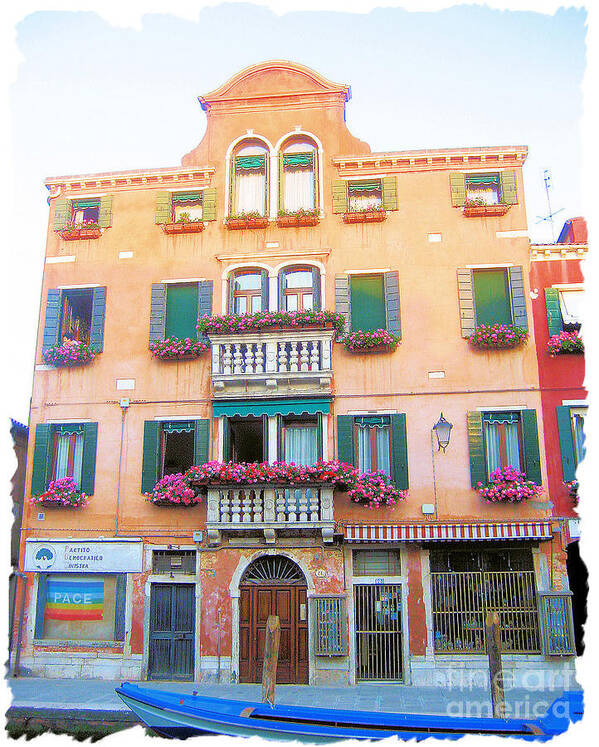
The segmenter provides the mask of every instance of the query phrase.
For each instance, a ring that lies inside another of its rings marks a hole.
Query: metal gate
[[[151,585],[148,679],[193,680],[194,669],[195,584],[180,584],[156,583]]]
[[[356,676],[358,680],[398,681],[403,680],[401,584],[377,584],[375,585],[354,585],[355,636],[356,644]]]

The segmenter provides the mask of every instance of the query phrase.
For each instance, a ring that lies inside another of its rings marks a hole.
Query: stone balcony
[[[330,393],[332,377],[332,344],[335,334],[333,329],[290,329],[292,330],[268,331],[256,333],[231,333],[223,335],[209,335],[211,346],[211,374],[216,398],[232,396],[249,395],[263,396],[267,394],[313,394]]]
[[[249,534],[263,533],[267,543],[274,543],[277,534],[301,534],[312,531],[320,532],[324,542],[332,542],[334,529],[333,508],[333,485],[321,484],[293,486],[266,485],[208,485],[207,490],[207,532],[210,545],[220,544],[222,531]]]

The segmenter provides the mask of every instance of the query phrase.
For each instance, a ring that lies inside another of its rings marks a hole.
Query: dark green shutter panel
[[[71,221],[72,206],[70,200],[63,198],[57,198],[55,201],[54,224],[54,230],[58,231],[64,228]]]
[[[284,175],[283,158],[283,154],[279,152],[279,157],[278,170],[279,174],[278,191],[278,206],[279,212],[285,208],[284,201]]]
[[[345,318],[345,328],[344,333],[351,331],[351,314],[350,291],[350,280],[348,275],[343,274],[335,275],[335,310]]]
[[[204,316],[212,316],[213,296],[213,281],[200,281],[199,284],[198,311],[198,319]],[[202,335],[201,339],[208,344],[208,338]]]
[[[112,225],[112,205],[113,195],[105,195],[100,200],[98,225],[104,229]]]
[[[194,420],[194,465],[199,465],[207,463],[209,460],[209,445],[210,421],[207,419]]]
[[[542,481],[540,458],[536,409],[526,409],[521,412],[525,467],[524,470],[528,479],[540,485]]]
[[[58,343],[58,339],[61,317],[61,290],[57,289],[48,289],[45,321],[42,345],[42,351],[45,352],[50,348],[54,346]]]
[[[338,460],[353,465],[355,464],[354,429],[354,417],[347,415],[337,415],[337,444]]]
[[[159,470],[159,461],[158,454],[160,445],[161,425],[161,421],[144,421],[144,428],[142,471],[141,492],[144,493],[150,492],[156,484],[159,478],[158,474]]]
[[[94,493],[96,461],[97,437],[98,423],[85,423],[83,430],[83,449],[82,460],[81,483],[81,490],[91,496]]]
[[[203,190],[202,205],[202,219],[205,221],[211,221],[216,219],[216,201],[217,197],[215,188]]]
[[[548,332],[549,336],[558,335],[563,329],[563,323],[560,306],[559,290],[555,288],[544,288],[545,294],[546,308]]]
[[[471,486],[476,489],[478,481],[485,485],[487,481],[486,466],[483,438],[483,428],[482,413],[477,411],[471,411],[467,413],[467,422],[470,464]]]
[[[518,204],[516,172],[515,170],[506,170],[499,173],[500,181],[501,202],[510,205]]]
[[[348,212],[348,182],[344,180],[336,180],[332,182],[332,212],[335,214]]]
[[[323,414],[318,412],[317,417],[317,459],[322,461],[323,457],[323,450],[324,446],[323,439]]]
[[[149,342],[159,341],[165,338],[166,313],[167,293],[167,285],[163,283],[152,284],[151,295],[150,323],[149,338]]]
[[[397,186],[397,181],[396,177],[384,177],[381,179],[382,189],[382,203],[384,211],[393,211],[398,209]]]
[[[269,420],[268,416],[264,414],[262,417],[262,434],[263,438],[262,459],[263,462],[269,462],[268,436],[268,426]]]
[[[450,173],[450,182],[451,200],[452,206],[464,206],[466,199],[466,182],[465,175],[459,172]]]
[[[284,287],[285,275],[286,269],[281,269],[278,274],[278,311],[285,311],[284,300]]]
[[[386,328],[386,315],[384,291],[384,279],[382,275],[353,275],[351,279],[350,287],[351,301],[351,331],[371,331]]]
[[[390,419],[391,423],[391,461],[392,479],[398,489],[403,490],[407,490],[409,486],[408,475],[407,429],[406,428],[406,413],[391,415]]]
[[[262,311],[269,311],[269,276],[267,270],[263,269],[261,272],[261,305]]]
[[[457,269],[458,294],[461,330],[462,337],[467,338],[471,336],[475,328],[474,291],[472,269]]]
[[[227,462],[231,461],[232,457],[232,451],[231,434],[230,421],[228,417],[223,416],[221,420],[223,429],[223,461]]]
[[[528,331],[528,326],[526,306],[526,299],[524,286],[523,271],[522,265],[508,268],[509,282],[510,286],[513,324],[527,331]]]
[[[93,289],[90,341],[91,347],[98,352],[102,352],[103,348],[106,302],[106,287],[97,287]]]
[[[276,417],[277,427],[277,461],[284,461],[286,457],[284,450],[283,418],[279,413]]]
[[[235,274],[234,272],[229,275],[228,282],[228,314],[234,314],[235,312],[234,294],[235,288]]]
[[[171,337],[197,339],[197,316],[199,305],[199,283],[187,283],[185,284],[171,284],[167,285],[166,307],[165,338]]]
[[[41,639],[43,635],[45,616],[45,606],[47,591],[48,573],[38,573],[38,584],[36,604],[36,612],[34,638],[37,639]]]
[[[114,641],[124,641],[125,635],[125,612],[126,590],[126,574],[122,573],[117,575],[116,582],[115,616]]]
[[[170,223],[172,220],[172,192],[163,192],[161,191],[156,193],[155,220],[155,224],[161,224]]]
[[[321,275],[319,267],[313,267],[312,270],[313,303],[313,309],[317,311],[321,310]]]
[[[400,296],[399,295],[399,275],[398,271],[391,271],[384,274],[384,288],[386,319],[386,327],[389,332],[399,337],[401,336]]]
[[[33,495],[43,493],[46,489],[50,480],[53,442],[53,426],[48,424],[38,423],[35,428],[35,437],[34,452],[32,470],[31,492]]]
[[[508,274],[505,269],[491,270],[484,269],[473,271],[473,281],[476,325],[511,324],[513,320],[512,309],[510,302],[510,293],[508,281]]]
[[[560,442],[560,446],[563,476],[564,481],[569,482],[575,479],[576,473],[576,460],[570,408],[567,406],[557,406],[556,410],[558,430]]]

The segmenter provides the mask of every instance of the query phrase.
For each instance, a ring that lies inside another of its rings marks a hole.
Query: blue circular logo
[[[46,570],[52,567],[54,563],[55,559],[55,554],[51,547],[43,546],[35,552],[34,558],[36,567],[42,570]]]

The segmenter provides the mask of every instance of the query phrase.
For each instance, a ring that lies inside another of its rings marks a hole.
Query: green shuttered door
[[[473,281],[476,315],[476,324],[492,325],[497,323],[506,324],[512,324],[512,317],[507,272],[502,270],[477,270],[473,272]]]
[[[165,333],[166,337],[173,337],[197,339],[197,332],[196,328],[198,308],[198,283],[193,284],[169,285],[167,291],[166,314],[166,324]]]
[[[386,328],[384,284],[383,276],[352,276],[350,285],[351,289],[351,327],[352,331],[362,330],[369,331]]]

